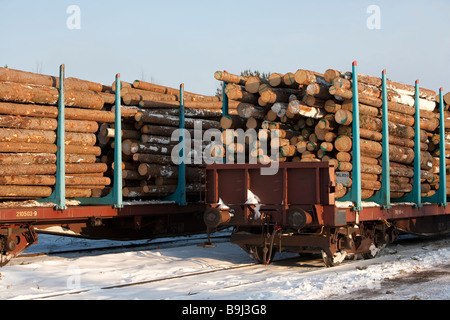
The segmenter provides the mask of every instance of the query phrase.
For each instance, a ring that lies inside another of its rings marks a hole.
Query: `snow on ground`
[[[379,257],[369,260],[348,261],[342,265],[332,268],[324,268],[321,260],[316,257],[294,259],[266,266],[246,266],[254,261],[237,246],[226,242],[218,243],[212,249],[193,245],[174,248],[141,249],[134,251],[110,253],[101,252],[91,253],[62,254],[55,256],[45,256],[31,259],[19,258],[0,270],[0,299],[31,299],[42,298],[76,300],[111,300],[115,299],[138,300],[148,299],[189,300],[267,300],[380,299],[399,300],[417,299],[428,300],[449,300],[450,294],[450,237],[433,240],[402,242],[388,246]],[[97,241],[39,234],[39,244],[31,247],[27,252],[68,249],[119,243],[105,240]],[[168,277],[178,277],[174,279],[112,289],[113,285],[162,279]],[[237,269],[207,273],[214,270],[242,266]],[[201,275],[179,278],[183,275],[201,271]],[[55,293],[77,293],[50,297]],[[296,255],[281,253],[280,258]]]

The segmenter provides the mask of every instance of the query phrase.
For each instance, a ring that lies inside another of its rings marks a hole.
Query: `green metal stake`
[[[373,197],[367,200],[382,205],[383,209],[391,209],[390,186],[390,167],[389,144],[388,109],[386,70],[383,70],[382,75],[382,100],[383,104],[382,107],[382,165],[381,184],[381,188],[379,192]]]
[[[414,175],[413,188],[411,192],[404,197],[395,200],[395,202],[412,202],[418,208],[422,207],[421,188],[421,169],[420,130],[420,109],[419,86],[419,80],[416,80],[415,87],[415,124],[414,155]]]
[[[57,135],[57,141],[56,180],[55,188],[52,193],[48,198],[40,199],[36,200],[39,202],[51,202],[56,204],[55,209],[58,210],[67,210],[65,192],[65,105],[64,86],[65,66],[63,63],[60,67],[59,90],[58,108]]]
[[[360,141],[360,128],[359,105],[358,79],[357,68],[357,61],[354,61],[352,66],[353,78],[352,91],[353,89],[353,117],[352,130],[353,136],[352,143],[353,147],[352,172],[352,185],[351,189],[347,195],[340,200],[342,201],[351,201],[355,204],[353,210],[357,212],[362,211],[361,180],[361,164]]]
[[[413,193],[416,206],[421,207],[422,206],[421,197],[421,165],[420,142],[420,110],[419,87],[419,80],[416,80],[415,87],[415,102],[416,106],[415,117],[415,147],[414,170],[414,183],[413,187],[414,193]]]
[[[113,189],[107,196],[100,198],[76,198],[82,204],[109,205],[113,205],[114,208],[123,208],[122,176],[122,141],[121,118],[121,87],[120,74],[117,73],[115,83],[116,87],[115,94],[115,136],[114,141],[115,145],[114,152],[114,168]]]
[[[123,187],[122,182],[122,140],[121,117],[121,87],[120,74],[116,74],[116,88],[115,111],[115,137],[114,160],[115,158],[114,167],[114,175],[113,198],[114,208],[123,208],[123,196],[122,191]]]
[[[444,113],[443,92],[443,88],[440,88],[439,94],[440,100],[439,104],[440,116],[439,135],[440,133],[439,150],[439,156],[440,160],[439,167],[439,188],[435,194],[430,197],[426,197],[422,199],[425,202],[438,203],[442,206],[447,206],[447,196],[446,191],[447,187],[446,178],[446,161],[445,138],[445,117]]]
[[[179,128],[180,129],[179,144],[181,148],[179,152],[178,177],[177,187],[174,193],[163,199],[169,201],[174,201],[180,206],[187,206],[186,195],[186,166],[184,154],[185,154],[185,121],[184,98],[184,84],[181,84],[180,87]]]

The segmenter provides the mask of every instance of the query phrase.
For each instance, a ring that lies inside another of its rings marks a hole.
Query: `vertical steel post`
[[[65,201],[65,101],[64,88],[65,66],[63,63],[60,67],[59,92],[58,107],[57,147],[57,176],[55,189],[55,193],[57,204],[57,209],[62,210],[67,209]]]
[[[352,65],[353,79],[353,85],[352,83],[353,91],[353,126],[352,130],[353,134],[353,157],[352,180],[352,190],[353,194],[352,197],[355,204],[354,211],[358,211],[362,210],[361,187],[361,173],[360,132],[359,98],[358,83],[357,65],[357,61],[354,61]]]
[[[416,80],[415,87],[415,119],[414,128],[415,132],[414,143],[414,168],[413,187],[411,192],[407,195],[401,198],[393,199],[393,202],[412,202],[418,208],[422,207],[421,186],[421,161],[420,138],[420,109],[419,86],[419,80]]]
[[[440,100],[439,105],[440,120],[439,123],[439,138],[440,136],[439,145],[439,157],[440,161],[439,166],[439,188],[433,196],[429,197],[423,197],[422,202],[437,203],[441,206],[447,206],[447,195],[446,191],[447,187],[446,178],[446,161],[445,138],[445,119],[443,97],[443,88],[440,88],[439,95]]]
[[[184,97],[184,84],[180,84],[180,100],[179,121],[180,135],[179,140],[182,147],[179,153],[180,160],[181,162],[178,167],[178,183],[177,187],[178,193],[178,203],[181,207],[187,205],[186,198],[186,173],[185,152],[186,152],[185,148],[186,144],[185,137],[185,120]]]
[[[185,139],[185,121],[184,98],[184,84],[180,84],[180,95],[179,118],[179,144],[181,148],[179,151],[178,177],[177,182],[177,187],[174,193],[163,199],[169,201],[174,201],[180,206],[187,206],[186,193],[186,177],[185,148],[186,144]]]
[[[439,93],[440,100],[439,104],[440,116],[440,141],[439,145],[440,151],[440,171],[439,178],[440,176],[439,185],[439,192],[438,190],[440,201],[441,206],[447,206],[447,195],[446,172],[446,160],[445,137],[445,119],[444,110],[443,93],[443,89],[441,86]]]
[[[116,74],[116,88],[115,92],[116,96],[115,103],[115,134],[114,141],[115,145],[114,150],[114,175],[113,198],[114,208],[123,208],[122,181],[122,140],[121,117],[121,85],[120,74]]]
[[[361,176],[360,131],[359,101],[358,82],[357,67],[357,63],[358,62],[354,61],[352,67],[353,77],[352,81],[353,105],[352,141],[352,185],[349,191],[340,201],[350,201],[354,203],[354,207],[353,210],[356,211],[356,220],[358,223],[359,217],[359,213],[362,209],[361,180]]]
[[[56,164],[56,182],[55,187],[51,195],[47,198],[36,200],[39,202],[51,202],[56,204],[55,209],[58,210],[66,210],[67,208],[66,204],[65,181],[65,103],[64,88],[65,66],[63,63],[60,67],[59,82],[58,114],[57,123],[57,141]]]
[[[417,207],[422,207],[421,196],[421,162],[420,139],[420,109],[419,86],[419,80],[416,80],[415,87],[415,137],[414,141],[415,145],[414,170],[413,198],[414,202]]]
[[[388,108],[387,87],[386,70],[383,70],[382,75],[382,142],[382,165],[381,184],[381,188],[377,194],[373,197],[367,200],[378,203],[378,204],[382,205],[383,209],[391,209],[390,186],[390,166],[389,143]]]
[[[117,74],[115,80],[116,89],[115,90],[115,119],[114,123],[115,127],[115,134],[114,141],[115,145],[114,152],[114,171],[112,191],[107,195],[101,198],[75,198],[82,204],[111,205],[115,208],[123,208],[122,171],[122,150],[121,109],[121,87],[120,74]]]
[[[382,77],[382,99],[383,103],[382,108],[382,121],[383,125],[382,130],[382,169],[382,204],[386,210],[387,209],[391,208],[390,191],[390,164],[389,143],[388,110],[387,85],[386,74],[386,70],[383,70]]]

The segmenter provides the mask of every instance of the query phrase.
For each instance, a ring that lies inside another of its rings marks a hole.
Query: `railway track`
[[[278,270],[291,270],[298,267],[297,263],[306,262],[299,273],[304,273],[327,269],[322,263],[320,258],[314,259],[298,257],[293,258],[289,258],[281,259],[273,262],[269,268],[256,262],[211,270],[182,274],[174,276],[160,278],[134,282],[123,284],[115,284],[76,290],[57,292],[46,295],[42,295],[34,297],[30,297],[29,300],[54,299],[64,299],[65,296],[74,295],[82,295],[85,293],[103,290],[119,289],[139,286],[158,285],[163,282],[174,282],[183,283],[178,280],[193,278],[199,278],[198,283],[202,282],[204,277],[208,277],[213,274],[221,276],[220,274],[238,270],[245,270],[245,274],[264,272],[259,279],[248,280],[238,283],[224,284],[211,288],[197,288],[197,290],[187,292],[187,296],[194,296],[205,290],[217,291],[246,286],[259,283],[266,281],[268,275],[272,273],[274,268]],[[349,260],[345,263],[351,263]]]
[[[187,254],[190,258],[179,259],[179,267],[183,266],[186,259],[199,266],[198,270],[193,271],[181,269],[175,274],[164,275],[166,274],[152,271],[165,269],[162,259],[160,266],[156,265],[154,270],[150,264],[148,271],[140,280],[120,281],[95,281],[80,288],[70,289],[60,287],[51,292],[21,296],[20,299],[38,300],[43,299],[93,299],[100,297],[117,296],[119,292],[145,292],[148,296],[136,296],[143,299],[202,299],[206,297],[220,297],[234,291],[242,292],[247,290],[253,294],[263,283],[275,283],[281,279],[321,277],[328,272],[333,279],[340,272],[351,270],[364,270],[374,265],[389,261],[395,261],[406,257],[405,253],[410,247],[418,248],[424,252],[438,249],[450,245],[450,238],[436,242],[432,239],[426,240],[414,238],[406,238],[398,241],[392,246],[386,248],[382,257],[369,260],[346,260],[339,266],[331,268],[324,267],[323,262],[320,256],[306,257],[292,256],[275,260],[269,267],[255,263],[237,263],[233,261],[223,266],[210,264],[204,261],[207,256],[214,255],[214,251],[205,252],[203,257]],[[219,247],[228,246],[233,247],[224,240],[213,240]],[[127,273],[130,266],[117,267],[117,273]],[[188,253],[195,251],[196,245],[191,241]],[[107,268],[102,266],[102,259],[98,259],[98,269]],[[155,250],[149,249],[148,257],[155,254]],[[168,254],[164,256],[165,260],[174,257]],[[165,245],[173,247],[169,241]],[[75,258],[73,263],[78,263]]]
[[[78,249],[62,250],[28,253],[23,253],[11,261],[8,265],[14,265],[32,262],[32,258],[50,256],[59,256],[75,254],[101,254],[106,252],[111,253],[123,252],[127,251],[146,250],[164,249],[178,247],[183,247],[193,245],[200,245],[204,244],[208,241],[208,237],[204,236],[200,237],[196,237],[188,238],[182,237],[171,240],[160,240],[160,239],[153,243],[138,243],[114,245]],[[230,235],[214,235],[210,238],[216,243],[228,242]]]

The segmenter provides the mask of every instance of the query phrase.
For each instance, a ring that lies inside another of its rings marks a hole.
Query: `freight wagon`
[[[347,159],[336,162],[331,158],[319,160],[319,154],[305,151],[301,162],[279,162],[275,169],[268,170],[274,163],[269,161],[265,164],[257,163],[226,164],[215,164],[207,167],[206,182],[206,200],[208,207],[203,216],[210,234],[220,227],[233,227],[231,242],[239,246],[261,263],[269,264],[276,251],[297,252],[301,254],[320,253],[327,266],[333,266],[350,257],[361,255],[365,258],[372,258],[401,233],[428,235],[450,231],[450,208],[447,201],[448,192],[446,187],[447,175],[445,125],[446,116],[442,88],[439,93],[439,111],[433,116],[438,123],[436,132],[441,138],[433,155],[438,155],[436,164],[430,164],[427,157],[429,144],[424,146],[422,128],[427,126],[420,113],[429,114],[420,108],[422,93],[417,81],[414,88],[415,108],[407,108],[402,104],[391,103],[393,98],[388,98],[389,89],[385,70],[382,74],[380,90],[381,98],[372,104],[373,96],[367,93],[369,86],[358,82],[357,65],[355,61],[350,79],[351,89],[343,93],[352,99],[352,108],[346,113],[352,117],[350,135],[342,136],[342,140],[349,141],[351,154]],[[414,115],[413,142],[411,149],[403,149],[398,143],[394,124],[399,118],[398,114],[390,112],[394,109],[405,108]],[[375,138],[376,131],[368,130],[366,112],[378,104],[380,122],[382,126],[378,141],[369,140],[368,135]],[[323,81],[311,81],[313,87],[326,86],[333,94],[343,89],[330,84],[348,82],[348,74],[341,74],[326,85],[321,76],[310,72],[311,79]],[[336,116],[316,125],[332,133],[334,128],[323,126],[328,122],[335,125],[340,121]],[[396,190],[398,177],[405,178],[410,188]],[[300,107],[312,117],[323,111],[314,112],[304,103],[300,101]],[[439,182],[431,193],[429,189],[424,190],[423,185],[427,185],[433,180]],[[284,161],[295,154],[283,155],[280,148],[279,157]],[[299,105],[297,98],[284,101],[290,108],[293,101]],[[302,140],[297,143],[297,152],[304,149]],[[411,162],[411,167],[399,165],[398,161]],[[403,152],[413,154],[400,159],[399,154]],[[338,148],[339,138],[335,136],[334,147]],[[280,127],[277,123],[272,129],[277,132]],[[334,154],[339,151],[341,156],[349,156],[339,149]],[[332,100],[330,105],[343,104]],[[373,182],[370,178],[379,169]],[[370,145],[370,148],[362,148],[361,144]],[[427,170],[432,170],[431,179]],[[379,89],[373,86],[371,92]],[[326,145],[321,151],[328,150]],[[226,101],[223,109],[226,113]]]
[[[205,209],[201,166],[197,168],[187,167],[183,161],[176,160],[177,166],[169,166],[170,155],[152,151],[139,153],[139,163],[123,162],[122,140],[137,144],[140,148],[170,150],[171,144],[162,145],[128,139],[124,135],[137,132],[125,127],[128,108],[121,106],[124,99],[121,90],[125,83],[120,81],[120,75],[115,76],[115,94],[93,91],[102,89],[79,89],[83,85],[97,85],[83,80],[65,78],[63,64],[58,78],[2,68],[0,76],[0,100],[2,124],[5,134],[0,143],[1,162],[0,245],[0,265],[4,265],[38,240],[37,231],[101,239],[148,239],[165,236],[194,234],[207,231],[201,217]],[[177,127],[158,126],[159,132],[185,128],[184,87],[181,84],[176,103],[174,94],[161,96],[149,91],[139,94],[156,99],[172,99],[170,103],[157,105],[176,114]],[[86,132],[103,131],[95,122],[110,123],[103,130],[113,136],[111,170],[99,157],[107,147]],[[83,125],[76,130],[81,138],[78,145],[74,140],[74,125]],[[110,111],[103,108],[103,98],[109,102]],[[53,136],[57,140],[42,141],[40,137]],[[182,143],[184,138],[182,132],[174,143]],[[183,148],[174,157],[184,159]],[[188,179],[187,172],[194,173],[194,181]],[[160,140],[172,140],[166,136],[156,136]],[[29,130],[31,126],[40,125],[39,130]],[[155,183],[155,177],[168,183]],[[154,101],[141,99],[137,102],[150,103]],[[155,168],[168,174],[156,174]],[[69,84],[69,88],[65,89],[65,81]],[[78,108],[66,108],[68,104]],[[143,169],[136,167],[140,162]],[[129,86],[128,93],[134,90]],[[148,140],[155,137],[147,135]]]

